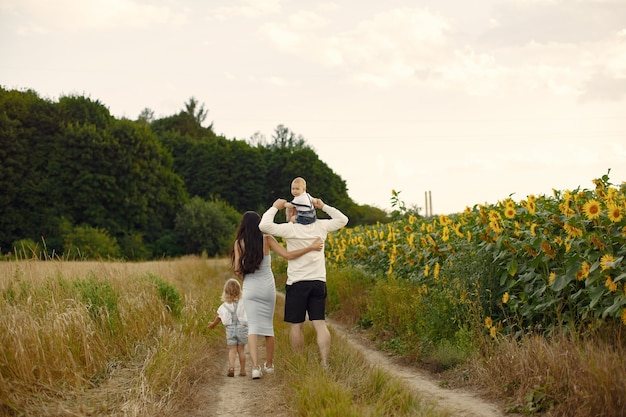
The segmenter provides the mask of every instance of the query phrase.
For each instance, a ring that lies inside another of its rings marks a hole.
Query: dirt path
[[[400,364],[384,352],[377,350],[364,337],[354,333],[337,323],[331,322],[334,330],[342,336],[346,338],[363,353],[371,364],[379,366],[402,380],[424,400],[436,403],[439,408],[449,411],[451,416],[466,417],[504,417],[505,415],[497,406],[486,401],[469,392],[458,389],[449,389],[440,387],[434,379],[427,373],[416,368]]]
[[[328,322],[337,335],[344,337],[362,352],[373,366],[380,366],[395,376],[400,378],[422,398],[427,401],[434,402],[437,406],[450,412],[451,416],[468,417],[503,417],[504,413],[495,406],[468,392],[456,389],[448,389],[438,386],[435,380],[426,373],[415,368],[399,364],[383,352],[377,350],[365,339],[357,334],[352,333],[338,323]],[[280,378],[280,375],[266,375],[260,380],[253,380],[249,376],[229,378],[225,375],[216,377],[212,384],[220,389],[211,389],[201,390],[200,397],[207,395],[213,396],[217,395],[219,399],[214,409],[203,408],[189,417],[213,417],[237,415],[241,417],[249,417],[269,414],[281,417],[294,415],[289,413],[265,407],[263,399],[272,396],[279,399],[283,388],[274,378]],[[203,402],[202,398],[197,398],[199,405]],[[264,358],[264,353],[260,351],[260,356]]]
[[[286,411],[286,404],[282,396],[285,387],[279,381],[280,375],[264,374],[260,380],[252,380],[250,368],[251,361],[246,347],[247,365],[247,376],[239,376],[238,361],[235,367],[235,377],[228,377],[226,373],[227,369],[225,364],[223,371],[213,377],[212,381],[201,388],[194,401],[193,408],[197,411],[190,413],[186,413],[184,417],[220,417],[227,416],[250,417],[269,415],[280,417],[290,417],[294,415]],[[259,349],[259,358],[265,358],[264,344],[260,344]],[[279,409],[271,408],[280,403]],[[222,356],[226,359],[226,349]]]

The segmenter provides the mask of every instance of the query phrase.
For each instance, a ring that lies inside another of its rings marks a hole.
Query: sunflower
[[[609,276],[608,276],[605,282],[605,285],[611,292],[615,292],[617,289],[618,284],[612,280],[613,279]]]
[[[625,307],[622,311],[621,318],[622,318],[622,322],[625,326],[626,324],[626,309]]]
[[[442,231],[441,237],[442,241],[447,242],[449,239],[450,235],[449,228],[446,226],[445,225]]]
[[[491,229],[497,234],[499,235],[502,231],[502,227],[499,225],[498,221],[494,219],[495,220],[491,220],[489,224]]]
[[[549,275],[549,285],[551,286],[553,282],[556,277],[556,274],[553,272],[552,271]]]
[[[600,262],[601,270],[606,270],[611,269],[614,265],[615,260],[612,254],[606,254],[601,257]]]
[[[566,223],[563,227],[567,234],[570,238],[578,237],[582,237],[584,232],[580,229],[575,227],[570,224]]]
[[[490,318],[489,316],[485,318],[485,327],[487,328],[491,328],[493,324],[491,317]]]
[[[506,304],[509,300],[510,297],[508,292],[505,292],[503,295],[502,300],[503,304]]]
[[[588,220],[590,220],[597,219],[599,216],[600,218],[601,210],[599,202],[593,199],[590,199],[585,203],[583,207],[583,211]]]
[[[497,334],[497,330],[496,327],[491,327],[490,330],[490,335],[492,339],[496,339],[495,338]]]
[[[537,252],[534,249],[527,245],[524,245],[523,248],[530,256],[535,257],[537,256]]]
[[[590,240],[598,250],[603,251],[604,251],[605,247],[605,246],[596,235],[592,235]]]
[[[514,206],[509,206],[507,205],[504,212],[506,218],[511,219],[515,217],[516,211]]]
[[[550,259],[554,259],[556,257],[556,253],[555,251],[549,243],[545,241],[542,241],[540,245],[542,250]]]
[[[585,279],[589,276],[590,270],[590,265],[585,261],[583,261],[581,265],[581,269],[580,270],[584,279]]]
[[[613,204],[608,207],[608,212],[607,214],[609,219],[613,222],[617,222],[621,221],[623,217],[623,213],[621,208],[617,205]]]
[[[560,211],[564,216],[571,217],[575,214],[574,210],[571,208],[570,201],[565,201],[558,205]]]

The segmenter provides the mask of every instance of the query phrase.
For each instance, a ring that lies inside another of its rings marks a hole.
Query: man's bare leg
[[[303,351],[304,346],[304,342],[303,327],[304,323],[291,323],[290,330],[290,340],[292,348],[299,352]]]
[[[321,357],[322,365],[326,367],[328,364],[328,358],[330,350],[331,344],[331,336],[327,326],[324,320],[313,320],[312,323],[316,332],[317,338],[317,342]]]

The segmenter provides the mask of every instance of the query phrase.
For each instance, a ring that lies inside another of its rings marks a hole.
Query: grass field
[[[121,262],[15,261],[0,263],[0,336],[3,349],[0,355],[0,416],[166,416],[185,415],[197,392],[212,381],[212,376],[221,373],[225,352],[223,333],[207,330],[207,324],[214,319],[223,283],[231,275],[226,260],[191,257],[177,260],[139,263]],[[419,416],[433,417],[449,415],[423,402],[389,374],[370,366],[361,354],[341,338],[335,338],[330,365],[337,371],[329,375],[320,368],[314,333],[308,325],[305,332],[306,346],[304,354],[293,353],[288,342],[288,328],[282,321],[279,304],[275,321],[280,382],[275,385],[280,392],[264,397],[265,407],[301,416]]]

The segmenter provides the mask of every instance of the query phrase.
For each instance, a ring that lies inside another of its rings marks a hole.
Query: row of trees
[[[224,138],[215,134],[211,126],[202,126],[208,113],[193,97],[178,114],[155,120],[151,110],[145,109],[136,120],[116,119],[101,102],[82,96],[64,96],[55,101],[42,98],[34,91],[6,90],[0,87],[0,249],[4,254],[18,249],[36,251],[41,256],[57,255],[86,257],[109,256],[142,259],[205,252],[210,256],[227,253],[242,212],[249,210],[264,211],[277,197],[288,198],[291,178],[303,175],[311,185],[313,193],[347,213],[353,225],[388,220],[387,213],[375,207],[358,205],[349,198],[345,182],[322,161],[304,139],[280,124],[268,144],[260,134],[250,141]]]

